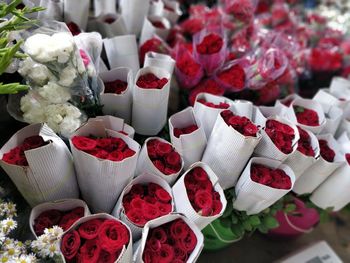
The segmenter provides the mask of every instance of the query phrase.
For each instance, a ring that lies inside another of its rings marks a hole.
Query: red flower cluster
[[[267,134],[271,139],[277,148],[284,153],[287,154],[291,153],[293,151],[293,147],[292,143],[295,136],[293,128],[287,125],[282,123],[275,120],[268,120],[266,123],[265,131]]]
[[[69,22],[67,25],[67,26],[69,30],[72,34],[74,36],[78,35],[82,32],[81,31],[79,27],[76,23],[72,22]]]
[[[294,111],[296,115],[298,123],[303,124],[309,126],[319,126],[319,118],[316,111],[299,106],[294,106]]]
[[[216,103],[209,102],[204,99],[198,99],[197,102],[201,103],[209,107],[213,108],[222,109],[226,109],[230,107],[230,105],[229,104],[224,102],[220,102],[219,104],[214,104]]]
[[[54,209],[48,210],[41,213],[34,221],[34,225],[33,227],[35,232],[37,236],[44,234],[44,230],[47,228],[52,228],[53,226],[57,226],[61,227],[64,231],[66,230],[79,219],[84,216],[84,208],[82,207],[77,207],[72,210],[66,211],[61,211]]]
[[[162,263],[166,263],[177,262],[175,263],[187,262],[188,258],[197,245],[197,240],[196,236],[189,226],[181,219],[176,220],[150,230],[147,239],[145,247],[143,254],[143,261],[146,263],[152,263],[157,262]]]
[[[197,130],[198,128],[199,127],[195,124],[189,126],[188,127],[180,128],[174,128],[174,136],[178,138],[182,135],[187,134],[189,134]]]
[[[153,21],[155,22],[151,22],[154,27],[161,29],[165,29],[165,25],[160,21]]]
[[[181,72],[187,76],[192,77],[196,77],[200,71],[201,69],[201,65],[195,61],[193,57],[187,53],[184,53],[183,55],[179,57],[176,61],[176,66]]]
[[[244,69],[239,65],[237,64],[233,66],[225,70],[224,70],[217,75],[218,78],[224,83],[235,89],[242,90],[245,86],[245,82],[246,78]]]
[[[18,165],[23,166],[28,166],[28,163],[25,155],[24,152],[30,150],[41,147],[48,144],[50,142],[45,142],[43,138],[41,136],[37,135],[36,136],[32,136],[25,139],[22,144],[14,148],[7,153],[4,154],[2,160],[7,163],[10,164]]]
[[[148,185],[144,185],[138,184],[133,185],[129,193],[123,196],[123,206],[125,210],[126,215],[130,221],[139,226],[144,226],[147,222],[151,220],[170,213],[172,209],[171,202],[172,198],[168,192],[159,185],[154,183],[148,183]]]
[[[121,223],[115,220],[109,219],[92,219],[81,224],[77,230],[72,230],[62,236],[61,251],[67,262],[76,262],[97,263],[101,262],[108,263],[114,263],[118,258],[124,246],[128,244],[130,239],[128,229]]]
[[[116,80],[109,82],[104,83],[105,87],[105,89],[104,93],[109,93],[120,94],[124,92],[127,89],[128,83],[121,80],[117,79]]]
[[[308,133],[304,130],[299,127],[298,126],[299,135],[300,133],[300,138],[298,142],[298,145],[297,150],[303,154],[307,156],[315,157],[315,153],[312,147],[311,143],[311,139]]]
[[[341,54],[339,51],[329,48],[328,49],[324,48],[313,48],[311,51],[310,57],[310,61],[309,62],[312,70],[317,71],[336,71],[342,68],[342,61],[343,59]]]
[[[255,124],[250,121],[247,117],[234,115],[230,110],[224,110],[221,114],[222,117],[226,123],[226,124],[230,126],[240,133],[245,136],[251,136],[255,137],[257,136],[258,128]]]
[[[222,209],[222,204],[220,200],[220,196],[218,192],[214,189],[212,184],[205,170],[200,167],[196,167],[187,174],[184,179],[186,190],[188,197],[192,206],[196,212],[203,216],[212,216],[216,215],[220,213]]]
[[[319,140],[320,149],[320,153],[323,159],[324,159],[328,162],[333,162],[335,157],[335,152],[329,146],[326,140]]]
[[[139,77],[136,83],[137,86],[141,88],[148,89],[161,89],[167,84],[168,80],[165,78],[159,79],[158,77],[151,73],[149,73]]]
[[[350,165],[350,153],[346,153],[348,154],[345,154],[345,158],[346,158],[348,164]]]
[[[252,164],[251,167],[251,179],[255,182],[278,189],[290,189],[292,184],[290,178],[283,170],[279,169],[273,169],[260,164]]]
[[[169,54],[169,50],[168,48],[160,39],[156,38],[152,38],[144,42],[140,47],[140,61],[142,66],[144,61],[145,55],[146,53],[151,51],[163,54]]]
[[[211,33],[209,34],[203,38],[202,42],[196,45],[196,49],[198,53],[205,55],[209,55],[217,53],[221,50],[224,44],[222,37],[217,34],[213,33]]]
[[[189,104],[193,106],[197,95],[200,93],[209,93],[214,95],[218,95],[220,96],[224,94],[225,90],[221,87],[219,85],[217,82],[211,79],[206,79],[204,80],[203,80],[196,86],[191,91],[189,97]]]
[[[72,141],[73,145],[79,150],[83,151],[96,157],[102,159],[107,159],[113,161],[121,161],[129,157],[134,156],[135,152],[131,149],[128,146],[123,139],[119,138],[91,138],[83,136],[73,136]]]
[[[181,29],[184,34],[190,36],[194,35],[195,34],[203,29],[205,25],[205,21],[202,20],[204,19],[193,17],[195,18],[191,18],[187,19],[180,24]]]
[[[239,0],[235,0],[237,1],[231,1],[232,3],[229,2],[228,6],[225,8],[225,12],[234,16],[234,18],[244,23],[244,24],[248,24],[253,18],[254,14],[254,7],[251,1]]]
[[[167,143],[161,141],[156,139],[152,139],[147,142],[147,149],[148,155],[152,162],[155,167],[161,172],[166,175],[171,175],[176,173],[180,171],[181,167],[182,161],[181,157],[179,153],[175,151],[171,144]]]

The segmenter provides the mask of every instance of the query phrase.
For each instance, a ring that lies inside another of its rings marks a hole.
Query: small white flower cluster
[[[32,242],[31,246],[32,248],[40,257],[45,258],[50,257],[48,258],[53,258],[60,255],[60,251],[59,242],[63,234],[63,229],[57,226],[53,226],[53,228],[47,229],[44,230],[44,234],[38,237],[38,239]]]

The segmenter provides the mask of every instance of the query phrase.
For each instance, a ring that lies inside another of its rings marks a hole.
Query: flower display
[[[279,169],[272,169],[263,165],[257,164],[253,164],[251,167],[251,178],[254,182],[275,188],[280,189],[290,189],[292,184],[290,178],[283,170]]]
[[[162,89],[164,86],[168,81],[166,78],[163,78],[159,79],[158,77],[151,73],[147,73],[149,74],[142,75],[139,77],[136,83],[137,86],[146,89]]]
[[[233,111],[228,110],[226,110],[220,113],[227,125],[231,126],[233,128],[243,135],[246,136],[251,136],[256,137],[259,129],[258,128],[254,123],[250,121],[247,117],[234,115]]]
[[[320,154],[324,160],[325,159],[328,162],[333,162],[335,157],[335,153],[333,149],[331,149],[331,148],[326,140],[319,140],[320,150]]]
[[[105,87],[105,91],[103,92],[107,93],[122,94],[127,88],[127,82],[117,79],[111,82],[108,82],[104,83]]]
[[[291,153],[293,150],[293,139],[295,138],[295,134],[293,128],[292,128],[286,124],[279,122],[275,120],[268,120],[266,123],[265,131],[270,138],[278,149],[284,153],[287,154]]]
[[[298,123],[310,126],[319,126],[319,119],[318,115],[316,111],[299,106],[294,106],[294,111],[295,111],[298,122]]]

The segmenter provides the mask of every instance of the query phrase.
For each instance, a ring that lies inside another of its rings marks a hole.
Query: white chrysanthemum
[[[3,243],[4,242],[6,237],[5,233],[1,230],[0,231],[0,243]]]
[[[9,262],[13,263],[9,260],[12,260],[8,257],[9,256],[5,254],[1,254],[0,257],[0,262],[5,263],[11,263]]]
[[[54,82],[49,82],[44,86],[38,89],[38,93],[45,99],[50,103],[64,103],[68,101],[71,97],[70,93],[67,88],[63,87],[59,85]]]
[[[3,247],[4,253],[10,258],[14,258],[19,257],[22,252],[22,251],[18,246],[17,247],[15,243],[10,243],[12,244],[7,244],[4,246]]]
[[[70,33],[66,32],[60,32],[52,35],[51,40],[53,42],[58,44],[56,47],[57,57],[57,61],[60,63],[66,63],[70,57],[72,52],[74,51],[74,47],[75,43],[74,44],[74,39]]]
[[[16,263],[35,263],[37,261],[35,256],[32,254],[28,255],[21,255],[16,261]]]
[[[81,126],[81,120],[76,118],[70,117],[65,117],[61,124],[60,123],[60,128],[61,134],[67,137],[70,135]]]
[[[5,202],[5,206],[7,217],[12,217],[17,215],[16,204],[15,204],[11,202],[7,202],[6,204]]]
[[[66,66],[60,73],[60,78],[58,82],[61,85],[67,87],[71,86],[73,84],[74,80],[77,76],[77,72],[75,68],[71,66]]]
[[[45,84],[51,79],[53,79],[53,77],[51,73],[46,66],[43,65],[35,62],[29,57],[28,57],[20,63],[20,68],[19,66],[18,72],[24,77],[28,78],[36,84],[41,86]]]
[[[41,123],[45,121],[45,111],[44,113],[45,107],[45,102],[43,101],[39,101],[39,99],[38,98],[34,98],[34,94],[30,90],[26,95],[21,98],[20,106],[23,113],[23,117],[25,122],[32,123]]]
[[[8,229],[6,230],[10,231],[14,230],[17,226],[17,222],[10,218],[6,219],[5,219],[1,221],[0,222],[0,227],[4,229]]]
[[[35,34],[31,36],[25,41],[25,42],[23,46],[24,51],[30,56],[34,59],[40,62],[47,62],[51,61],[55,59],[54,57],[50,57],[48,53],[47,52],[47,48],[52,45],[51,44],[51,37],[47,35],[43,34]]]
[[[47,234],[51,236],[56,239],[56,238],[60,238],[63,234],[63,232],[64,232],[62,228],[58,226],[53,226],[52,228],[46,229],[44,230],[44,234]]]

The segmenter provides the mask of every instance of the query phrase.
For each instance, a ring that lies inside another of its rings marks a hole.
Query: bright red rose
[[[198,99],[197,102],[201,103],[209,107],[213,108],[222,109],[226,109],[230,107],[230,105],[229,104],[224,102],[220,102],[219,104],[214,104],[216,103],[209,102],[204,99]]]
[[[328,162],[333,162],[335,157],[335,152],[329,146],[327,141],[325,140],[319,140],[320,150],[320,154],[324,160],[325,159]]]
[[[70,260],[74,258],[76,255],[80,247],[81,242],[79,234],[77,231],[73,230],[65,234],[62,238],[61,249],[62,253],[66,260]]]
[[[192,55],[186,52],[183,53],[183,54],[176,59],[176,68],[183,74],[191,78],[194,78],[201,74],[202,69],[200,64],[196,62]]]
[[[158,38],[152,38],[144,42],[140,47],[140,59],[141,65],[143,65],[145,56],[147,52],[151,52],[151,51],[164,54],[169,54],[169,49],[165,44],[163,41]]]
[[[245,136],[251,136],[256,137],[259,129],[256,125],[250,121],[247,117],[234,115],[230,110],[226,110],[222,112],[221,111],[221,115],[227,125],[232,127],[234,129],[240,133]]]
[[[81,136],[75,136],[72,138],[72,142],[75,147],[79,150],[86,151],[92,150],[96,148],[97,144],[96,140],[88,138],[89,137]]]
[[[289,126],[283,123],[279,122],[275,120],[268,120],[266,123],[265,131],[277,148],[282,152],[286,154],[290,154],[293,150],[293,139],[295,138],[294,129]]]
[[[309,126],[319,126],[319,119],[318,115],[316,111],[299,106],[294,106],[294,111],[296,115],[298,123],[303,124]]]
[[[279,169],[273,169],[263,165],[259,164],[252,164],[251,167],[251,178],[254,182],[268,186],[278,189],[290,189],[292,185],[290,178],[283,170]]]
[[[200,31],[204,28],[204,23],[203,19],[199,18],[189,18],[181,23],[180,26],[184,34],[187,35],[191,36]]]
[[[244,69],[239,65],[237,64],[230,67],[220,72],[219,72],[217,76],[220,81],[224,83],[224,86],[228,88],[229,90],[233,90],[235,91],[244,89],[245,85],[246,78]]]
[[[202,42],[196,45],[196,49],[199,54],[205,55],[209,55],[217,53],[221,50],[224,44],[224,42],[221,36],[218,35],[213,33],[211,33],[209,34],[203,38]]]
[[[106,251],[110,253],[115,253],[123,248],[123,246],[128,244],[130,238],[128,229],[121,223],[117,221],[113,220],[107,220],[103,222],[104,223],[100,226],[98,238],[99,239],[101,248]]]
[[[78,231],[81,237],[82,238],[90,240],[96,238],[98,234],[100,226],[102,225],[102,220],[98,219],[92,219],[80,225]]]
[[[312,147],[311,143],[311,139],[309,135],[306,131],[299,127],[298,126],[299,135],[300,133],[300,138],[298,142],[298,146],[297,150],[303,154],[307,156],[315,157],[315,153]]]
[[[128,85],[127,82],[117,79],[116,80],[109,82],[104,83],[105,87],[104,93],[108,93],[121,94],[126,90]]]
[[[197,130],[198,128],[199,127],[195,124],[192,124],[192,125],[182,128],[174,128],[174,136],[178,138],[182,135],[187,134],[189,134]]]
[[[311,51],[309,62],[310,66],[313,71],[328,71],[332,72],[341,69],[342,65],[343,58],[340,52],[340,50],[332,48],[333,49],[319,48],[313,48]]]
[[[147,73],[147,74],[140,76],[137,81],[136,84],[138,87],[146,89],[161,89],[167,84],[168,80],[165,78],[159,79],[158,77],[151,73]]]
[[[220,96],[224,94],[225,93],[225,89],[221,87],[220,86],[215,80],[211,79],[204,79],[196,86],[191,90],[189,97],[189,102],[191,106],[193,106],[196,98],[199,93],[209,93],[211,94]]]
[[[64,231],[70,228],[70,226],[74,224],[77,220],[81,218],[82,217],[74,213],[70,212],[71,213],[66,213],[61,219],[59,223],[59,225]]]
[[[91,263],[95,262],[97,263],[101,250],[100,244],[98,239],[89,239],[91,240],[86,240],[82,247],[79,249],[78,262],[85,263]]]

